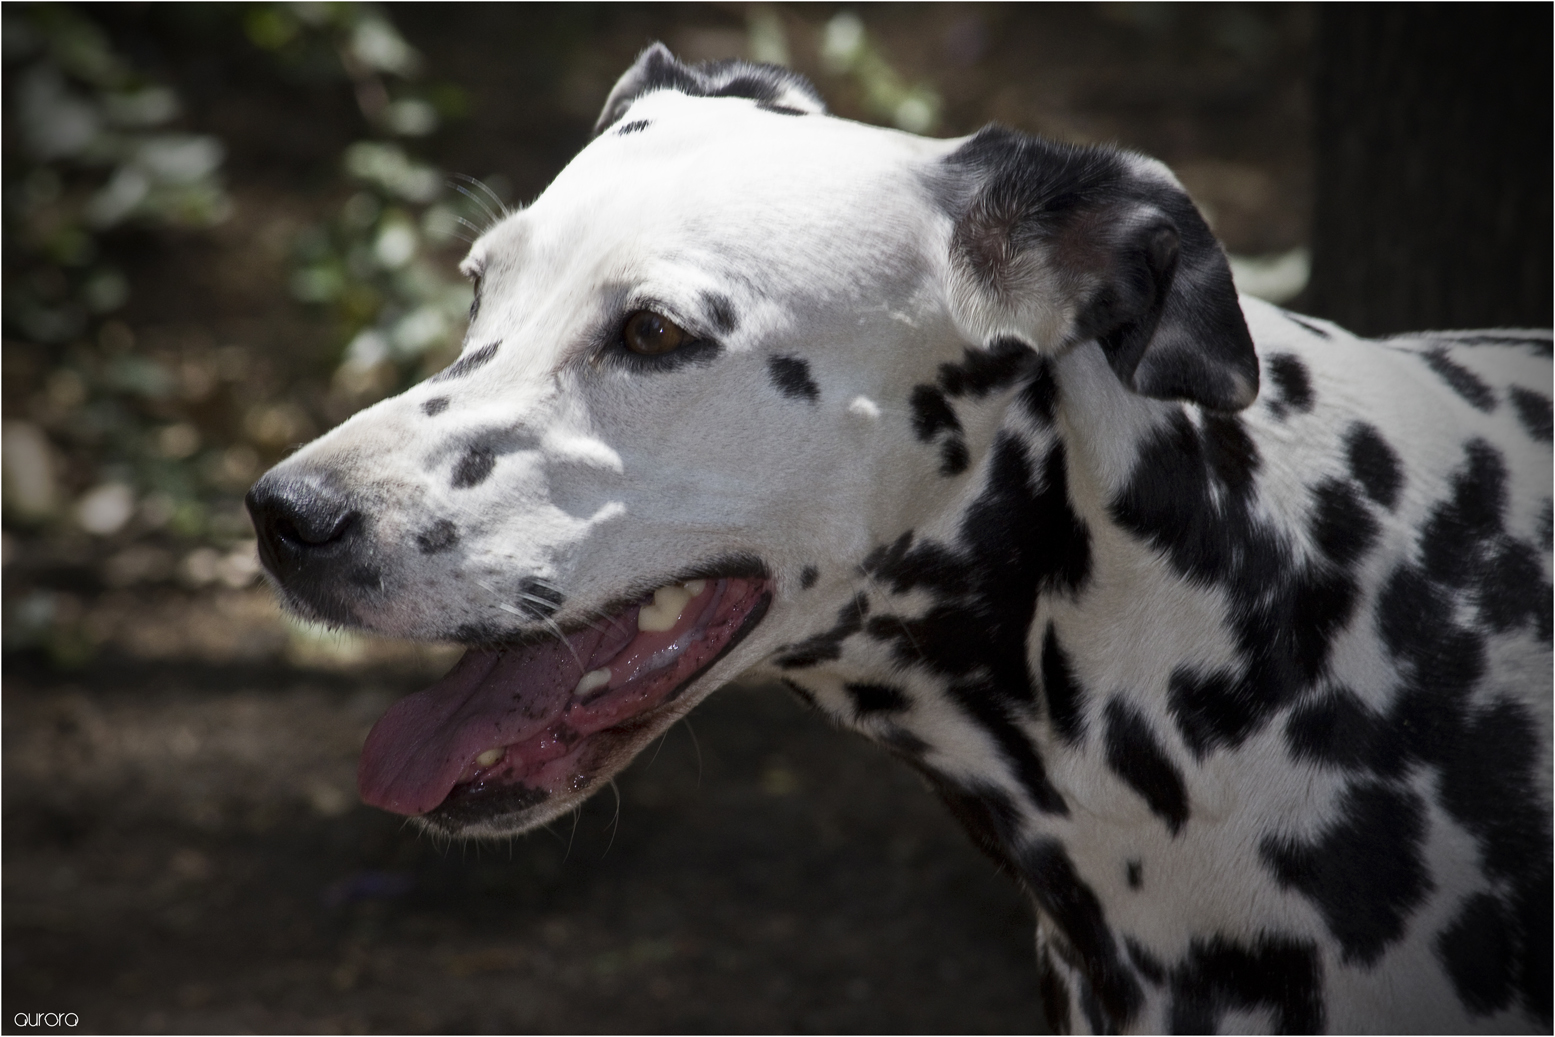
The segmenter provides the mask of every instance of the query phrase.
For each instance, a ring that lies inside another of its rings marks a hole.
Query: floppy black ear
[[[643,51],[630,69],[620,78],[607,99],[594,128],[596,136],[619,120],[636,99],[655,90],[670,89],[692,96],[749,98],[765,108],[790,114],[825,114],[825,105],[814,86],[801,75],[779,66],[731,60],[683,64],[661,43],[656,42]]]
[[[1057,349],[1077,341],[1097,339],[1116,375],[1131,391],[1154,398],[1187,400],[1217,411],[1235,411],[1252,403],[1258,391],[1258,364],[1225,256],[1191,200],[1161,163],[1115,149],[1064,145],[988,127],[947,158],[944,196],[956,221],[952,244],[952,304],[964,329],[985,341],[1013,335],[1044,349]]]

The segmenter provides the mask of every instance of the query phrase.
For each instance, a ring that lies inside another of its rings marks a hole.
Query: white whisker
[[[455,191],[467,198],[479,208],[487,218],[488,222],[485,227],[489,228],[500,220],[499,216],[484,200],[460,184],[456,183],[451,185]]]
[[[615,796],[615,813],[610,823],[611,837],[606,849],[602,855],[601,859],[608,855],[609,850],[613,847],[613,841],[619,829],[619,821],[622,801],[618,786],[613,777],[607,781]]]
[[[453,174],[455,178],[463,180],[467,182],[485,193],[495,205],[498,214],[505,217],[512,211],[489,185],[477,178],[464,174]]]

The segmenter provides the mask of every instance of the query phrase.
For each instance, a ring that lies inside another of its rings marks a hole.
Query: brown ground
[[[159,667],[68,683],[12,675],[5,690],[7,1010],[75,1010],[91,1032],[697,1032],[1030,1031],[1040,1019],[1031,977],[1030,918],[1015,889],[979,857],[912,775],[857,739],[828,729],[773,688],[726,688],[666,741],[617,780],[621,798],[597,797],[576,822],[493,847],[438,844],[354,799],[355,754],[369,725],[404,686],[385,679]]]
[[[386,705],[448,665],[448,651],[321,638],[285,625],[262,587],[191,590],[176,575],[182,545],[163,539],[96,542],[80,534],[47,539],[6,531],[6,609],[35,587],[52,590],[82,645],[7,657],[4,690],[4,1027],[17,1012],[76,1011],[82,1032],[1039,1031],[1029,913],[1013,885],[974,851],[914,776],[860,740],[831,730],[774,689],[726,688],[633,768],[569,824],[500,846],[439,845],[354,800],[355,757],[365,731]],[[892,5],[860,9],[903,75],[933,80],[947,101],[943,133],[965,133],[991,119],[1076,140],[1118,140],[1172,162],[1234,251],[1275,252],[1303,242],[1309,217],[1304,7]],[[288,391],[312,407],[329,330],[286,298],[284,261],[291,233],[339,205],[333,158],[356,130],[350,98],[276,80],[257,59],[195,48],[173,23],[126,13],[117,32],[181,86],[195,128],[227,139],[235,218],[205,237],[143,242],[128,321],[142,346],[172,356],[236,347],[248,366],[226,397],[234,410]],[[564,8],[395,6],[391,13],[439,77],[469,90],[473,112],[431,142],[444,169],[507,177],[518,200],[534,195],[579,145],[612,80],[647,40],[660,37],[690,57],[723,57],[745,37],[738,6]],[[854,87],[819,70],[815,45],[830,8],[781,9],[794,57],[842,115],[863,114]],[[50,406],[7,344],[6,416]]]

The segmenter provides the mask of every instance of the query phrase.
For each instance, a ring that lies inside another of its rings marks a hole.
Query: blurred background
[[[4,637],[4,973],[6,1011],[76,1011],[82,1031],[999,1031],[1040,1029],[1028,909],[908,772],[765,687],[723,690],[570,822],[499,847],[437,844],[355,801],[354,765],[362,737],[389,702],[437,677],[458,651],[344,635],[284,617],[261,582],[241,494],[267,466],[360,408],[432,373],[455,355],[470,292],[454,268],[467,241],[505,206],[531,200],[581,146],[613,81],[654,38],[689,60],[742,57],[787,64],[811,77],[838,115],[940,136],[966,134],[991,121],[1076,142],[1119,142],[1170,163],[1225,243],[1241,290],[1379,334],[1431,326],[1550,324],[1550,8],[1114,4],[702,5],[5,4],[4,17],[3,633]]]

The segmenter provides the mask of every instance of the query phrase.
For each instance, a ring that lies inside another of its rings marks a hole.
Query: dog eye
[[[632,352],[643,355],[661,355],[677,349],[688,340],[689,336],[682,328],[663,316],[650,310],[640,310],[632,314],[625,323],[622,334],[624,344]]]

